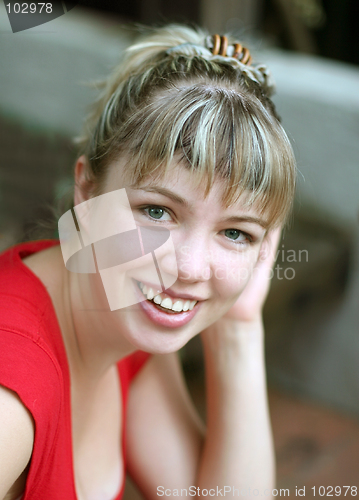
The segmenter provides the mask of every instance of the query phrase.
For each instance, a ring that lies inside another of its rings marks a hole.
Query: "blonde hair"
[[[129,184],[138,184],[149,176],[153,178],[163,175],[173,160],[179,161],[192,171],[195,185],[204,187],[204,196],[208,195],[214,181],[219,178],[225,181],[223,203],[228,207],[244,192],[250,192],[249,203],[258,203],[261,213],[265,214],[269,225],[273,226],[285,222],[291,209],[295,190],[296,166],[290,142],[280,123],[270,96],[273,88],[265,66],[256,65],[249,69],[232,57],[215,56],[204,46],[208,33],[179,25],[169,25],[155,29],[127,49],[123,61],[102,84],[102,90],[85,125],[85,133],[79,141],[90,166],[90,178],[100,186],[110,163],[122,154],[127,158],[126,173]]]

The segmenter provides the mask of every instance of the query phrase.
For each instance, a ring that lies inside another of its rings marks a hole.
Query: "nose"
[[[211,265],[209,245],[205,238],[199,235],[195,235],[175,244],[175,248],[178,267],[178,279],[182,281],[190,283],[209,280],[211,276]]]

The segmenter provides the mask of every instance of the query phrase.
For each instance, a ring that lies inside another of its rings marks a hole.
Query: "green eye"
[[[225,230],[225,236],[233,240],[238,241],[244,241],[246,238],[244,234],[241,231],[233,229],[229,229]]]
[[[151,207],[149,208],[148,209],[148,213],[150,216],[151,217],[155,219],[159,219],[163,217],[164,213],[164,209],[159,207]]]

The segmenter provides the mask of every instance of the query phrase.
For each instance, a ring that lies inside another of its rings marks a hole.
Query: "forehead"
[[[174,161],[165,169],[160,169],[152,175],[146,177],[135,183],[130,183],[126,175],[126,163],[123,159],[111,165],[106,181],[105,192],[125,187],[129,193],[135,193],[143,197],[149,194],[153,200],[164,202],[166,198],[190,212],[202,213],[208,219],[215,217],[237,215],[246,215],[258,219],[263,227],[267,227],[266,217],[261,214],[259,205],[250,202],[251,192],[247,190],[238,193],[236,201],[229,206],[225,206],[223,199],[226,188],[226,180],[219,178],[215,179],[207,196],[205,194],[205,182],[199,183],[197,175],[181,162]]]

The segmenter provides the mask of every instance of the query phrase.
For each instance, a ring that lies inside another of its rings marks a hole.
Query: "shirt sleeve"
[[[13,332],[0,329],[0,384],[16,393],[22,402],[32,415],[35,423],[35,437],[31,463],[31,477],[40,481],[42,466],[47,460],[51,460],[52,450],[57,432],[62,400],[62,392],[61,375],[50,353],[34,339],[28,337],[20,332]]]

